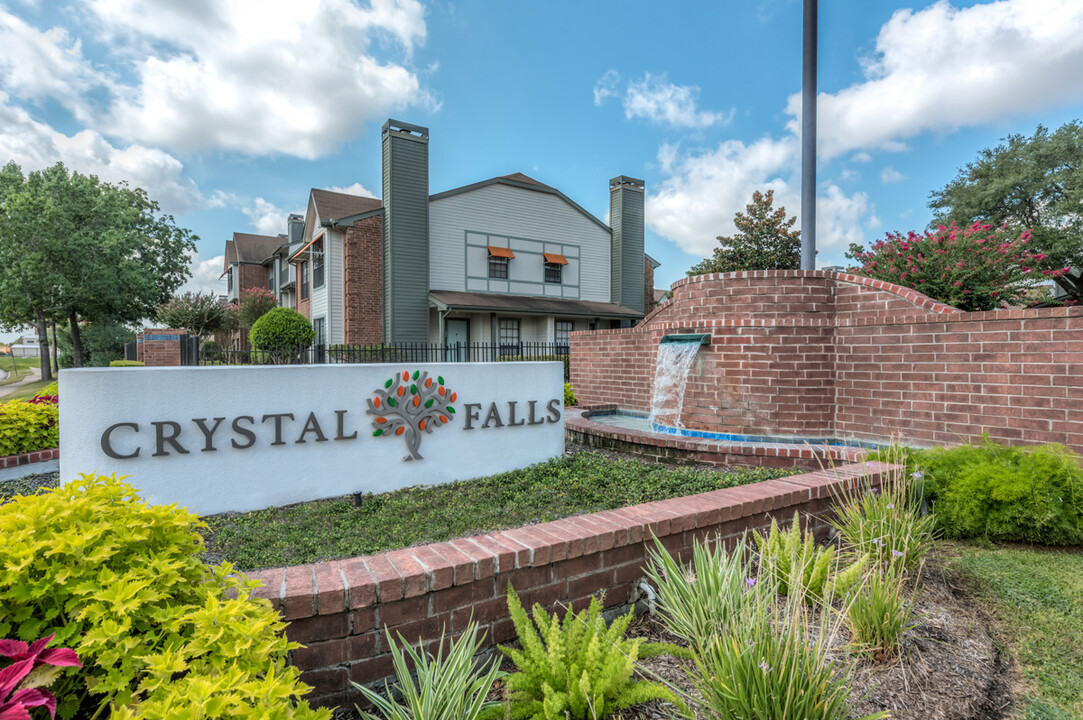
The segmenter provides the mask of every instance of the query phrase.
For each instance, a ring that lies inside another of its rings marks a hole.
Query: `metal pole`
[[[817,36],[817,0],[804,0],[803,45],[802,125],[801,212],[801,269],[815,270],[816,246],[816,134]]]

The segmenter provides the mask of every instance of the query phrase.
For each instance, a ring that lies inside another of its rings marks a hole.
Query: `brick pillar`
[[[186,330],[180,329],[144,329],[139,347],[139,354],[146,367],[158,367],[181,366],[181,356],[180,339],[187,336]]]

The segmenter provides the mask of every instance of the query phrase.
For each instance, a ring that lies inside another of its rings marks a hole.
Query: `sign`
[[[201,515],[251,510],[355,493],[369,493],[476,478],[521,468],[562,454],[564,445],[563,368],[560,362],[513,362],[504,363],[438,363],[359,365],[183,367],[129,369],[105,368],[69,369],[60,373],[60,477],[65,483],[85,473],[124,475],[152,503],[177,503]]]

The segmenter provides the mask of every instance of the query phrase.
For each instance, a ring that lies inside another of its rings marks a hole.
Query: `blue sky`
[[[142,2],[138,0],[0,1],[0,163],[13,158],[29,171],[63,160],[73,169],[143,186],[182,224],[200,235],[191,288],[218,289],[223,243],[234,231],[282,233],[287,212],[303,211],[310,187],[380,193],[379,129],[388,116],[429,127],[432,193],[518,170],[555,186],[603,220],[608,212],[608,178],[625,173],[647,181],[647,251],[661,262],[656,285],[666,287],[712,249],[756,189],[775,189],[776,200],[798,215],[801,2],[519,2],[372,0]],[[1031,134],[1039,123],[1054,128],[1083,113],[1083,1],[916,2],[837,0],[820,3],[818,240],[820,265],[842,263],[847,244],[926,226],[928,193],[951,179],[960,166],[1010,133]]]

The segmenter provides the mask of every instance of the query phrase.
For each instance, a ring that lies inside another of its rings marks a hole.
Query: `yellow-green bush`
[[[330,712],[311,710],[307,703],[290,700],[309,689],[298,681],[298,669],[286,666],[287,651],[297,646],[281,636],[284,625],[268,602],[250,597],[253,584],[233,575],[230,566],[209,567],[199,557],[203,545],[197,517],[176,506],[147,505],[131,486],[114,477],[84,475],[81,479],[42,494],[19,497],[0,507],[0,533],[6,548],[0,559],[0,636],[31,640],[55,632],[57,646],[74,648],[85,666],[54,686],[60,718],[90,717],[106,710],[116,718],[198,717],[222,718],[246,715],[280,718],[330,718]]]
[[[50,402],[11,401],[0,405],[0,456],[11,455],[57,447],[59,443],[58,406]]]
[[[568,407],[576,405],[578,401],[575,395],[571,383],[564,383],[564,405]]]
[[[144,361],[116,360],[112,360],[109,364],[110,367],[144,367]]]
[[[38,391],[35,397],[59,397],[58,385],[58,381],[53,381]]]

